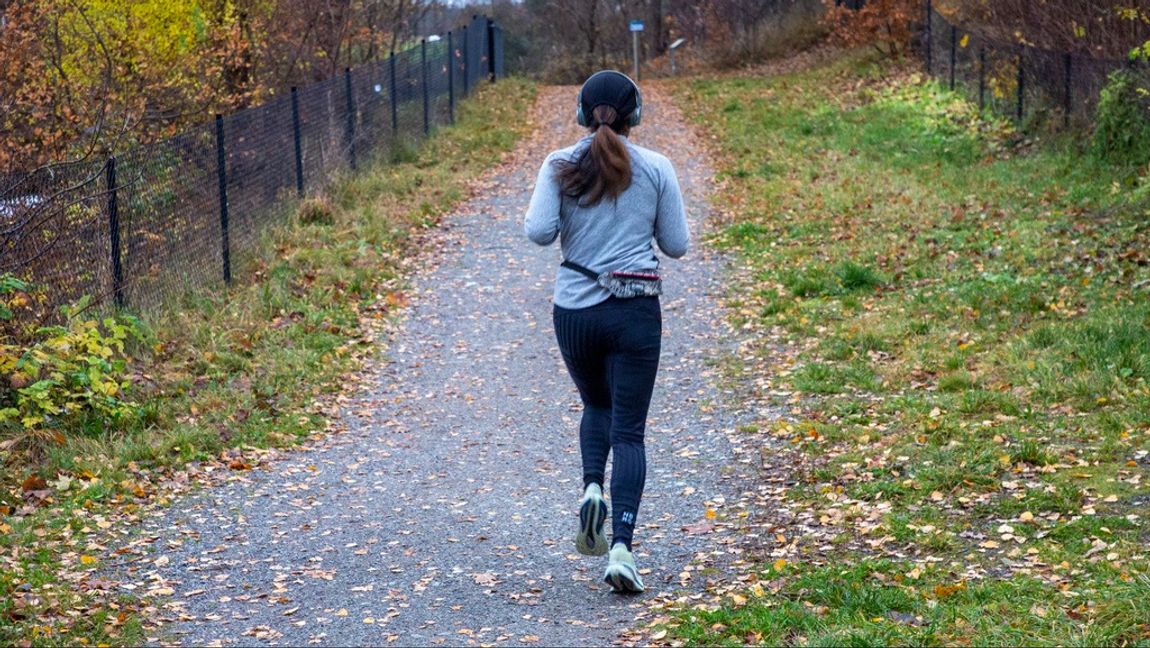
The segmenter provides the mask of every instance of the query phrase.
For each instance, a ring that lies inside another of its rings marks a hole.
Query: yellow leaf
[[[961,40],[959,42],[960,47],[965,48],[968,46],[970,38],[969,34],[963,36]]]
[[[80,558],[81,563],[85,565],[91,565],[97,563],[97,558],[89,555],[82,555]]]
[[[780,558],[773,563],[773,567],[775,571],[780,571],[786,567],[787,563],[785,559]]]
[[[708,508],[705,511],[705,518],[708,519],[713,519],[716,517],[716,513],[714,509]]]

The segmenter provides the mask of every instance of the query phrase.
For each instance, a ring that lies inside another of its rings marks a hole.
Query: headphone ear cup
[[[583,110],[582,93],[582,88],[580,88],[577,98],[577,102],[576,121],[579,126],[587,127],[588,125],[586,117]]]
[[[636,97],[636,108],[634,109],[629,117],[628,122],[629,126],[634,127],[639,125],[641,120],[642,106],[643,102],[642,95],[637,83],[636,83],[628,77],[635,89]]]

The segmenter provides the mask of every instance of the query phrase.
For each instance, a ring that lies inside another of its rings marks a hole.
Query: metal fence
[[[1088,125],[1092,122],[1101,92],[1111,73],[1124,67],[1136,67],[1145,71],[1145,64],[1127,60],[1104,59],[997,40],[955,24],[933,9],[931,0],[925,0],[923,46],[926,71],[952,89],[963,92],[982,109],[1009,116],[1021,123],[1033,120],[1063,125]]]
[[[173,137],[97,159],[45,166],[30,172],[0,178],[0,275],[9,274],[34,285],[35,303],[28,317],[51,318],[56,306],[77,301],[83,294],[120,307],[143,308],[207,287],[230,283],[249,269],[267,227],[288,220],[302,196],[322,190],[338,171],[353,170],[366,158],[406,140],[423,137],[437,125],[454,121],[456,99],[472,92],[480,82],[502,78],[502,29],[486,16],[473,16],[467,25],[441,39],[391,54],[385,59],[348,69],[341,75],[294,89],[261,105],[216,118]]]

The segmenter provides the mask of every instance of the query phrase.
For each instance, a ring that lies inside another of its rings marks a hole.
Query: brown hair
[[[614,201],[631,183],[632,177],[630,157],[625,144],[619,135],[626,135],[629,129],[624,120],[618,116],[615,109],[608,105],[600,105],[593,109],[591,130],[594,134],[590,143],[576,160],[555,160],[556,174],[563,195],[579,199],[579,205],[588,206],[597,204],[607,195]]]

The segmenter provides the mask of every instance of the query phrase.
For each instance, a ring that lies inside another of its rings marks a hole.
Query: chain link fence
[[[258,252],[262,235],[270,226],[288,221],[301,197],[322,191],[337,173],[354,169],[370,156],[425,136],[436,126],[454,121],[456,101],[483,83],[503,77],[502,29],[486,16],[475,16],[462,28],[374,62],[347,69],[342,75],[293,89],[261,105],[216,118],[173,137],[97,159],[51,165],[0,179],[0,275],[9,274],[32,285],[33,304],[21,314],[33,324],[54,319],[57,307],[90,295],[95,302],[136,309],[153,307],[196,290],[227,284],[241,278]]]
[[[1039,122],[1087,127],[1092,124],[1100,94],[1111,73],[1124,67],[1138,68],[1145,72],[1147,65],[1133,61],[1097,58],[1078,53],[1062,52],[995,39],[953,23],[934,9],[930,0],[925,0],[923,49],[927,73],[954,90],[962,92],[981,109],[1012,117],[1020,123]]]

